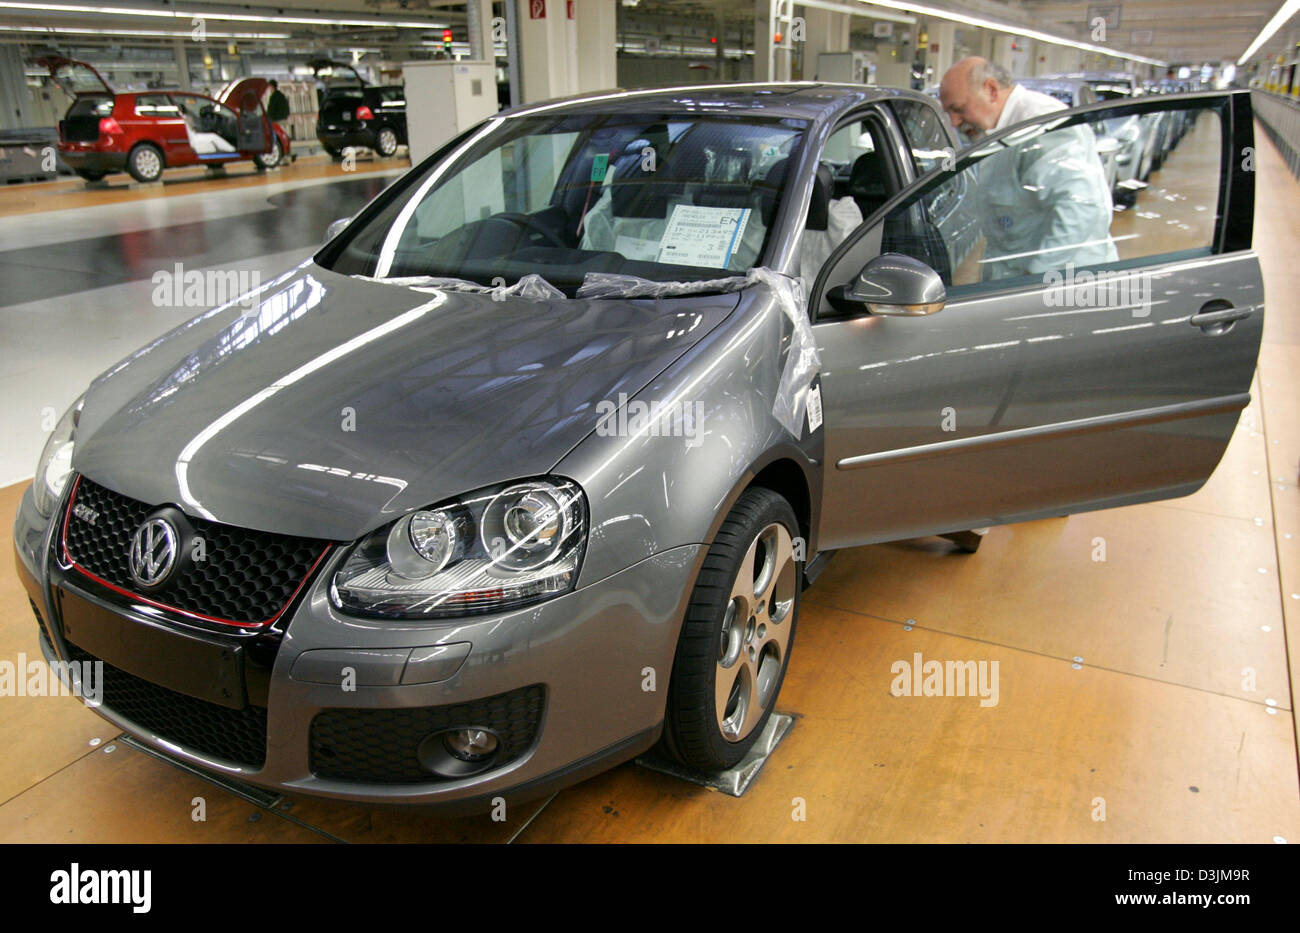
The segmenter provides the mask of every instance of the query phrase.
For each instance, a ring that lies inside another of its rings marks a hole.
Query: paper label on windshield
[[[657,262],[725,269],[741,241],[751,210],[747,208],[724,208],[678,204],[674,208],[661,241]]]
[[[660,239],[645,239],[622,235],[618,235],[615,239],[615,251],[629,260],[653,262],[657,261],[660,249]]]

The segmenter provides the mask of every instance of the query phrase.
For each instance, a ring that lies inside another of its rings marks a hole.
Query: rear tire
[[[800,532],[792,507],[783,497],[763,487],[746,489],[727,516],[707,554],[693,590],[681,630],[668,692],[662,748],[685,766],[704,771],[721,771],[733,767],[746,755],[764,729],[777,700],[788,665],[800,601],[802,562],[794,559],[793,540]]]
[[[396,154],[399,144],[398,138],[396,132],[390,127],[383,127],[378,132],[376,136],[376,151],[381,157],[390,158]]]
[[[101,180],[106,176],[107,172],[101,171],[77,170],[76,174],[87,181],[93,182],[97,182]]]
[[[150,183],[158,181],[161,177],[165,166],[161,150],[157,147],[150,143],[139,143],[128,153],[127,166],[128,173],[139,183]]]

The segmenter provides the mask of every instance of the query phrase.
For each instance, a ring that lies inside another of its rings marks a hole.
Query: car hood
[[[726,317],[739,301],[736,294],[653,300],[495,300],[489,295],[417,289],[346,277],[307,262],[263,286],[251,306],[236,302],[199,315],[106,371],[89,387],[77,430],[73,469],[121,494],[153,504],[172,503],[191,514],[242,527],[344,541],[353,539],[407,511],[495,483],[546,473],[596,426],[598,402],[633,395]]]

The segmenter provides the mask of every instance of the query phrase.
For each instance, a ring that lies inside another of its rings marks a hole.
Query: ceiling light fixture
[[[122,29],[98,27],[70,27],[0,24],[0,33],[11,32],[81,35],[105,35],[139,37],[185,38],[191,37],[191,30],[179,31],[155,29]],[[292,38],[290,33],[271,33],[209,32],[206,37],[213,39],[281,40]]]
[[[358,19],[300,16],[277,16],[237,13],[202,9],[161,11],[128,7],[16,2],[4,0],[0,4],[3,9],[49,12],[83,13],[105,15],[138,16],[177,19],[200,19],[224,21],[257,22],[334,26],[368,26],[382,28],[446,29],[446,23],[391,20],[376,17],[372,19]]]
[[[1167,66],[1168,62],[1126,52],[1112,48],[1080,42],[1030,28],[990,20],[906,0],[858,0],[862,3],[946,20],[1082,50],[1096,52],[1111,57],[1157,66]],[[1292,0],[1299,4],[1300,0]]]
[[[1255,39],[1237,61],[1238,66],[1244,65],[1288,20],[1300,10],[1300,0],[1287,0],[1264,27]]]

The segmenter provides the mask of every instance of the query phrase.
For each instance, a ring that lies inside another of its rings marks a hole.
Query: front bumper
[[[278,791],[366,801],[434,805],[451,814],[486,809],[497,796],[514,803],[547,793],[637,755],[659,739],[679,625],[705,548],[699,544],[666,550],[611,576],[548,602],[503,614],[424,622],[357,619],[337,612],[328,598],[328,583],[348,548],[336,548],[295,608],[272,661],[265,696],[265,759],[259,766],[221,759],[161,730],[147,728],[113,708],[111,694],[94,711],[148,745],[203,769]],[[540,688],[541,706],[528,747],[506,763],[466,778],[442,778],[426,772],[411,780],[413,742],[423,721],[472,726],[490,698],[516,697],[505,717],[520,715],[519,697],[535,702]],[[44,622],[42,641],[50,660],[73,660],[58,605],[70,597],[128,618],[131,624],[167,628],[157,620],[111,607],[90,585],[52,559],[53,523],[39,517],[27,492],[20,505],[14,536],[19,575]],[[354,684],[319,682],[345,667],[356,671]],[[331,741],[342,756],[323,766],[322,751]],[[385,755],[395,755],[400,766],[380,777]],[[345,774],[355,764],[357,777]]]

